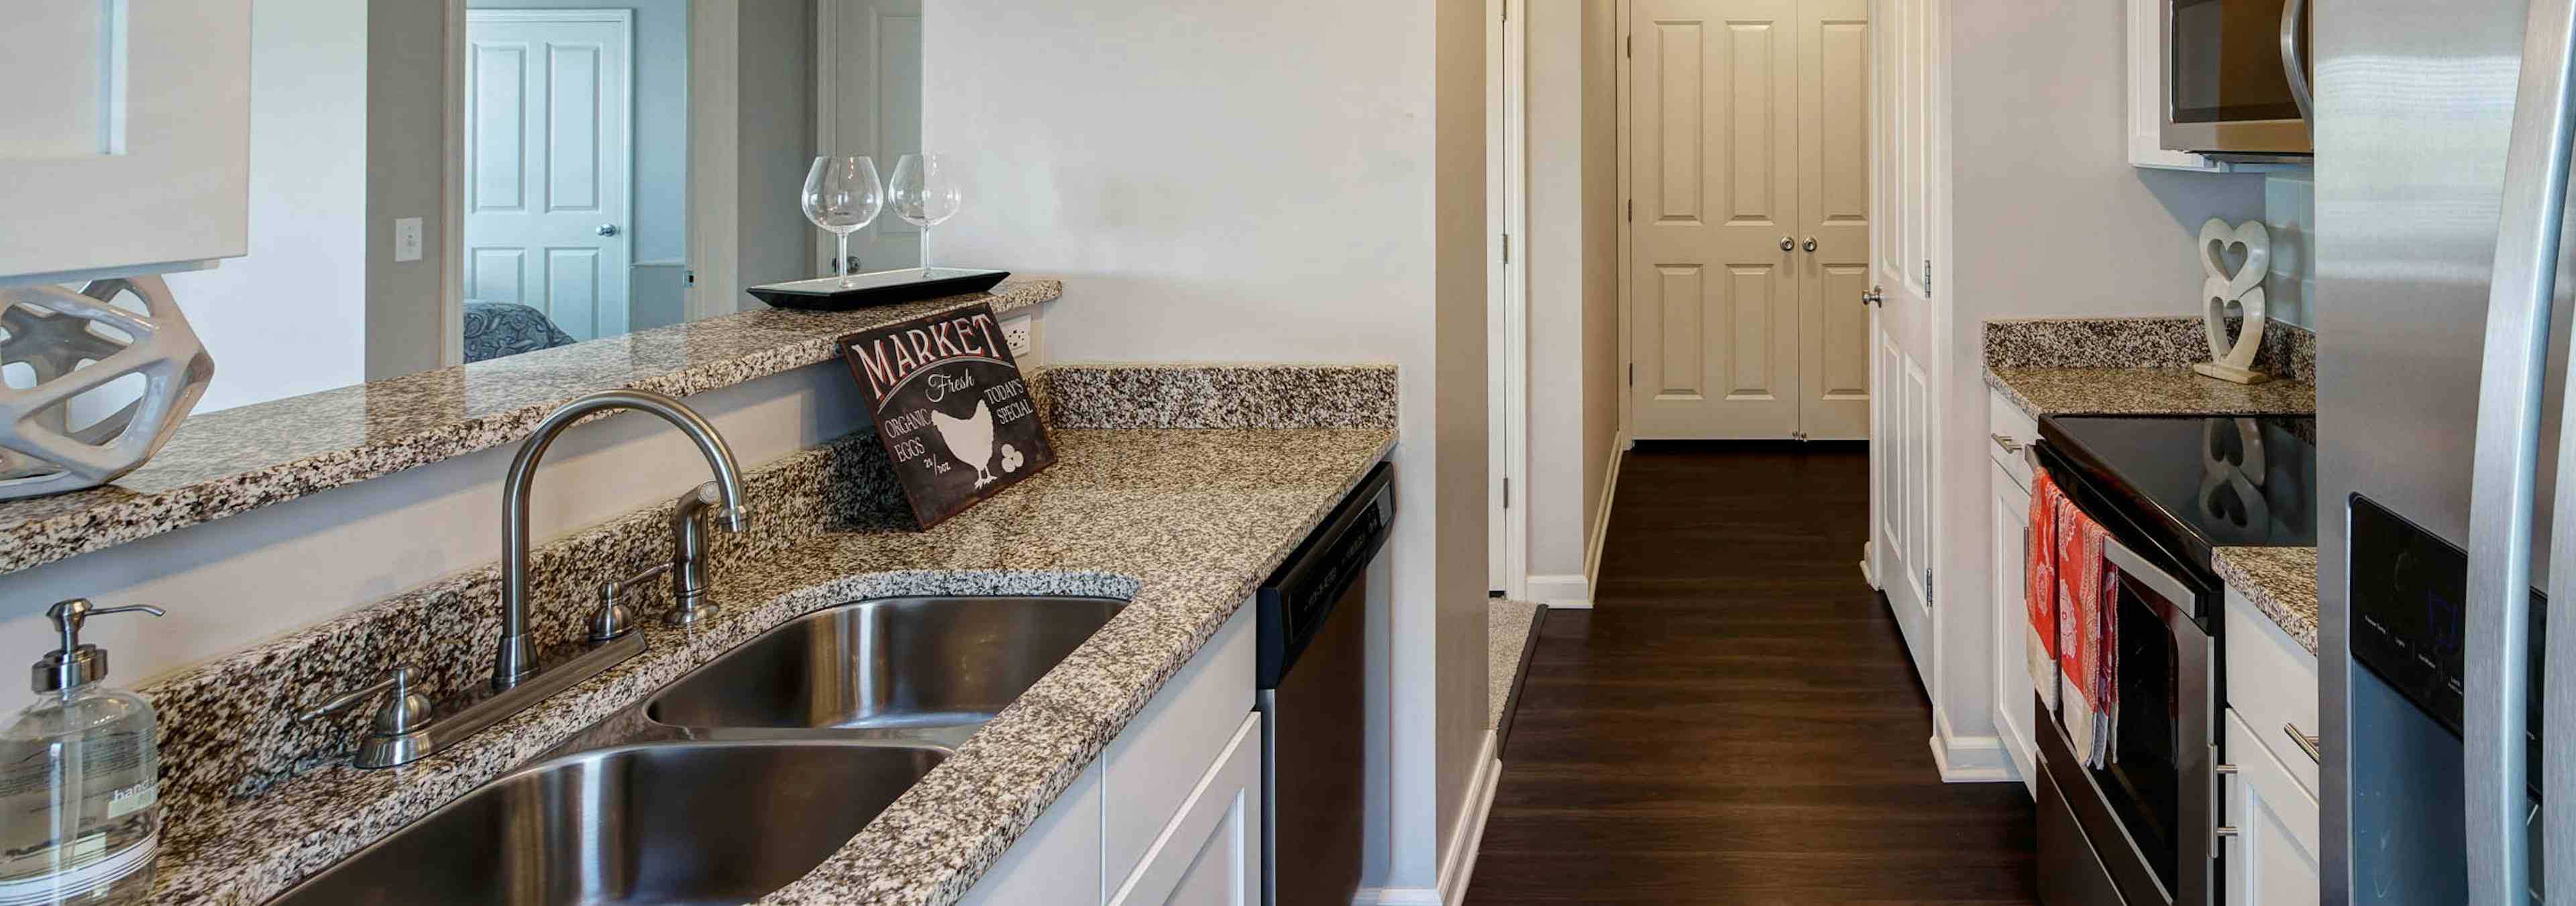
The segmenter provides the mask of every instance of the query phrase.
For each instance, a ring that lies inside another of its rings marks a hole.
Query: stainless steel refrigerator
[[[2555,601],[2576,601],[2576,548],[2550,556],[2552,544],[2576,545],[2576,530],[2552,538],[2550,524],[2576,519],[2576,482],[2561,484],[2560,440],[2573,253],[2566,246],[2571,0],[2318,0],[2313,22],[2316,55],[2316,326],[2319,334],[2318,453],[2322,501],[2320,551],[2324,889],[2329,904],[2516,904],[2539,901],[2543,890],[2576,891],[2576,831],[2552,833],[2576,820],[2576,655],[2576,630],[2548,637],[2539,590]]]

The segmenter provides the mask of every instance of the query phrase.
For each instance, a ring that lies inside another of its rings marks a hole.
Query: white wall
[[[1394,5],[1358,0],[1286,5],[1147,0],[1116,4],[1027,4],[1001,0],[940,0],[925,22],[924,148],[951,155],[968,180],[964,211],[931,236],[936,260],[1066,277],[1073,316],[1049,321],[1050,356],[1057,360],[1331,361],[1397,363],[1403,401],[1396,458],[1401,512],[1390,550],[1386,634],[1372,644],[1386,659],[1388,776],[1382,836],[1371,836],[1371,884],[1429,888],[1450,818],[1463,799],[1483,721],[1443,712],[1484,698],[1483,5],[1472,0]],[[1461,107],[1475,116],[1458,147]],[[1461,259],[1474,279],[1451,279]],[[1450,183],[1472,174],[1461,198]],[[1473,297],[1451,298],[1471,281]]]
[[[1528,573],[1543,579],[1533,585],[1532,595],[1550,603],[1590,602],[1591,547],[1618,427],[1616,239],[1616,6],[1614,0],[1583,0],[1579,3],[1535,3],[1528,9],[1528,72],[1529,214],[1526,232],[1529,337]]]
[[[128,689],[182,666],[220,656],[500,557],[501,481],[517,448],[512,444],[0,577],[0,664],[29,664],[54,647],[45,608],[71,596],[166,606],[167,618],[100,619],[84,637],[113,651],[115,684]],[[551,450],[536,480],[531,522],[538,543],[648,504],[662,504],[708,475],[694,444],[656,418],[627,414],[570,430]],[[723,433],[743,466],[767,463],[864,425],[860,397],[843,364],[824,363],[687,399]],[[0,686],[0,709],[14,711],[32,700],[24,683]]]
[[[1950,295],[1955,314],[1946,338],[1949,366],[1936,449],[1941,547],[1934,598],[1946,612],[1937,646],[1935,702],[1957,738],[1992,737],[1987,495],[1988,466],[1981,324],[1987,319],[2037,316],[2194,315],[2203,276],[2193,250],[2199,225],[2212,216],[2239,221],[2263,216],[2263,177],[2144,170],[2125,163],[2124,13],[2120,3],[1954,3],[1951,47],[1952,233],[1951,276],[1934,287]]]
[[[366,144],[362,141],[316,141],[315,134],[360,135],[366,126],[369,6],[337,0],[257,0],[252,9],[249,253],[207,271],[172,274],[165,278],[218,367],[198,411],[211,411],[362,382],[366,356]],[[143,223],[142,229],[185,229],[183,224]]]

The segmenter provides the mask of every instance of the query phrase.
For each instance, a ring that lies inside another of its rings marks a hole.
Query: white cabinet
[[[1250,906],[1258,901],[1261,864],[1260,725],[1254,704],[1254,608],[1248,601],[1165,686],[963,898],[966,904],[1091,903]]]
[[[251,0],[56,0],[12,5],[9,25],[0,34],[0,115],[0,250],[0,283],[42,274],[62,283],[105,272],[188,269],[247,253]]]
[[[2312,795],[2319,789],[2318,762],[2309,747],[2320,726],[2316,691],[2318,670],[2315,656],[2295,642],[2236,589],[2226,591],[2223,611],[2228,704],[2255,733],[2256,739],[2282,764],[2293,780]],[[2245,757],[2231,748],[2230,758]]]
[[[2027,613],[2024,565],[2028,549],[2030,492],[1999,463],[1990,465],[1990,549],[1994,558],[1990,568],[1990,598],[1993,602],[1994,720],[2007,754],[2027,790],[2035,797],[2036,784],[2033,692],[2025,662]]]
[[[1146,851],[1135,871],[1106,902],[1116,906],[1253,906],[1260,900],[1261,769],[1260,714],[1247,715],[1221,757],[1198,781],[1178,814]]]
[[[2128,152],[2130,163],[2136,167],[2228,173],[2231,165],[2194,153],[2163,150],[2161,136],[2163,95],[2162,20],[2164,0],[2126,0],[2129,141]]]
[[[2243,716],[2232,708],[2226,713],[2226,748],[2237,772],[2226,780],[2224,823],[2234,831],[2225,839],[2224,902],[2230,906],[2267,906],[2271,904],[2307,904],[2320,902],[2317,799],[2293,779],[2287,765],[2269,750]]]

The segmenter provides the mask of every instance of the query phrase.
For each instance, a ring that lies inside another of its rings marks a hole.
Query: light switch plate
[[[1033,336],[1032,319],[1027,316],[1003,322],[1002,328],[1003,334],[1010,351],[1015,358],[1028,356],[1033,348]]]
[[[407,217],[394,220],[394,262],[418,262],[423,256],[423,219],[419,217]]]

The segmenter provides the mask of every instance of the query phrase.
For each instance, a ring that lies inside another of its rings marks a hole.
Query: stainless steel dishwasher
[[[1351,903],[1360,880],[1365,763],[1365,572],[1387,538],[1396,511],[1391,463],[1379,463],[1264,584],[1257,594],[1257,709],[1262,713],[1263,903],[1272,906]]]

